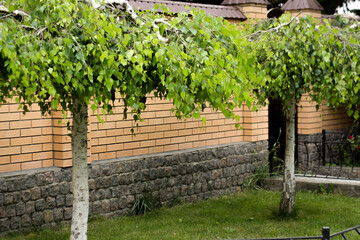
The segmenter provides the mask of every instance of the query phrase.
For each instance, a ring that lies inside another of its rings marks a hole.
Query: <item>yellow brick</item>
[[[9,104],[3,104],[5,105],[0,105],[0,113],[8,113],[9,111]]]
[[[16,164],[4,165],[0,165],[0,172],[8,172],[19,171],[20,169],[20,164],[18,163]]]
[[[100,153],[99,156],[100,160],[112,159],[116,158],[116,152],[107,152],[105,153]]]
[[[72,152],[59,152],[55,151],[54,154],[54,158],[58,160],[71,159],[72,157]]]
[[[0,157],[0,164],[6,164],[10,163],[10,156],[4,156]]]
[[[53,128],[51,127],[43,127],[41,130],[42,134],[45,135],[53,134]],[[70,133],[70,131],[64,130],[63,133],[65,134]]]
[[[139,141],[148,140],[149,138],[149,134],[137,134],[134,136],[132,136],[132,140],[135,141]]]
[[[59,167],[68,167],[72,166],[72,160],[70,159],[66,159],[68,160],[54,160],[54,166]]]
[[[133,150],[133,154],[134,156],[139,155],[144,155],[149,153],[149,149],[147,148],[138,148],[140,149],[135,149]]]
[[[52,159],[53,157],[53,152],[49,151],[45,152],[33,153],[33,159],[36,161],[37,160]]]
[[[116,144],[106,145],[106,151],[119,151],[124,149],[124,144],[122,143],[118,144]]]
[[[20,147],[18,146],[16,147],[10,147],[0,148],[0,156],[11,155],[16,154],[20,154]]]
[[[21,146],[21,152],[24,153],[28,153],[39,152],[43,150],[42,146],[44,145],[41,144],[31,144],[33,145]]]
[[[116,126],[115,122],[106,122],[104,123],[99,123],[98,128],[100,130],[107,130],[112,128],[116,128]]]
[[[116,139],[115,137],[108,137],[106,138],[99,138],[99,144],[101,145],[106,144],[110,144],[115,143]]]
[[[32,137],[23,137],[21,138],[11,138],[11,146],[21,146],[23,145],[32,144]]]
[[[0,139],[0,147],[9,147],[10,145],[10,139]]]
[[[7,121],[15,121],[20,119],[20,113],[15,113],[11,112],[13,113],[1,113],[0,115],[0,119]]]
[[[0,130],[8,130],[10,125],[9,122],[0,122]],[[1,118],[1,114],[0,116]]]
[[[157,139],[164,138],[164,132],[152,132],[154,133],[149,133],[149,139]]]
[[[179,144],[179,150],[186,149],[194,148],[193,147],[193,143],[189,142],[191,143],[183,143]]]
[[[231,138],[221,138],[223,139],[219,139],[219,144],[222,144],[231,143]]]
[[[148,119],[147,121],[149,125],[159,125],[164,123],[164,118],[154,118],[152,119]]]
[[[125,150],[123,151],[118,151],[116,154],[117,158],[128,157],[128,156],[132,156],[132,154],[133,150]]]
[[[42,134],[41,132],[41,128],[30,128],[28,129],[21,129],[20,132],[21,130],[21,135],[22,137],[31,136],[41,135]]]
[[[11,163],[23,162],[28,161],[32,161],[33,159],[31,152],[30,154],[26,154],[14,155],[11,156]]]
[[[54,166],[53,161],[54,160],[43,160],[42,163],[42,167],[50,167]]]
[[[122,129],[113,129],[109,130],[106,130],[106,136],[108,137],[119,136],[124,134],[124,130]]]
[[[171,127],[170,129],[170,124],[165,124],[161,125],[157,125],[155,126],[155,130],[156,132],[161,131],[170,131]]]
[[[33,161],[29,162],[25,162],[21,163],[21,169],[24,170],[39,168],[43,167],[42,166],[42,162],[40,161]]]
[[[186,136],[185,139],[186,142],[192,142],[200,140],[199,139],[199,135],[189,135],[191,136]]]
[[[43,136],[36,136],[32,137],[32,142],[33,144],[42,143],[51,143],[53,140],[53,136],[51,135],[47,135]]]
[[[206,146],[218,145],[219,144],[219,140],[217,139],[213,139],[211,140],[207,140],[206,142]]]
[[[164,146],[164,151],[175,151],[179,150],[179,144],[170,144],[172,145],[168,145]]]
[[[223,138],[225,136],[224,132],[217,132],[219,133],[214,133],[212,134],[212,138]]]
[[[182,130],[179,130],[179,136],[185,136],[192,135],[192,129],[186,129]]]
[[[128,143],[124,143],[124,149],[130,149],[139,148],[140,146],[140,142],[130,142]]]
[[[158,146],[167,145],[165,144],[170,144],[170,142],[171,144],[170,139],[166,138],[164,139],[163,137],[162,139],[158,139],[155,141],[155,145]]]
[[[41,119],[42,117],[41,112],[27,112],[25,115],[21,113],[20,114],[20,119],[22,120],[26,120]]]
[[[31,121],[29,120],[27,121],[14,121],[10,122],[10,129],[15,129],[26,128],[30,128],[31,126]]]
[[[52,124],[52,119],[40,119],[38,120],[32,120],[31,122],[31,126],[34,127],[44,127],[51,126]]]
[[[43,151],[52,151],[53,149],[53,143],[48,143],[46,144],[42,144],[43,148]]]
[[[165,151],[164,150],[164,146],[156,146],[158,147],[153,147],[149,148],[149,153],[157,153]]]
[[[196,141],[198,142],[193,142],[193,147],[196,148],[194,147],[198,148],[196,147],[202,147],[206,146],[206,141]]]
[[[145,141],[141,141],[140,143],[140,147],[142,148],[147,147],[151,147],[155,146],[156,142],[155,140],[149,140]]]

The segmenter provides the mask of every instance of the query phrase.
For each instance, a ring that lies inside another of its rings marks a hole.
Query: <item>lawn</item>
[[[299,192],[296,199],[296,217],[286,218],[278,216],[277,212],[281,193],[265,191],[249,191],[246,192],[192,204],[182,204],[172,208],[164,208],[148,213],[144,216],[121,217],[108,219],[100,218],[91,220],[89,224],[88,239],[98,240],[123,239],[129,240],[148,239],[224,239],[278,237],[303,236],[320,235],[323,226],[329,226],[332,233],[360,224],[360,199],[334,195]],[[62,227],[56,230],[47,229],[37,232],[8,235],[5,240],[52,240],[69,238],[69,227]],[[350,235],[350,239],[360,239],[360,236]]]

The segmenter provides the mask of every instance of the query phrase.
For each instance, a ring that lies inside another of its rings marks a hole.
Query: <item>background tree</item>
[[[179,118],[187,118],[192,116],[199,119],[201,111],[208,107],[221,111],[227,118],[240,119],[232,111],[245,102],[250,108],[253,103],[251,95],[253,82],[259,81],[254,69],[254,58],[246,50],[247,40],[237,28],[224,23],[221,18],[213,18],[193,9],[191,19],[184,13],[172,18],[167,22],[153,13],[139,13],[139,18],[124,0],[115,1],[123,4],[130,14],[126,14],[114,5],[101,6],[94,1],[90,4],[83,1],[71,0],[16,0],[7,2],[1,9],[0,24],[0,103],[5,103],[14,97],[26,113],[32,104],[37,103],[44,114],[57,110],[60,105],[64,115],[70,111],[72,118],[71,133],[73,168],[73,207],[71,231],[71,239],[87,239],[88,202],[89,200],[87,161],[87,136],[88,106],[95,110],[101,106],[104,113],[111,113],[116,100],[114,96],[119,96],[124,105],[124,119],[130,113],[135,121],[141,121],[141,113],[146,107],[146,97],[150,94],[173,101],[175,115]]]
[[[357,84],[359,68],[357,55],[352,51],[359,52],[357,42],[350,36],[358,32],[358,25],[353,26],[353,34],[349,34],[349,30],[342,30],[344,34],[338,34],[340,28],[332,26],[329,22],[318,26],[312,17],[292,18],[287,13],[278,20],[263,23],[255,28],[254,32],[250,35],[250,39],[256,42],[254,51],[259,55],[257,59],[261,69],[267,74],[257,94],[259,100],[264,104],[269,97],[280,100],[282,104],[284,114],[286,114],[286,137],[284,167],[284,175],[282,195],[279,212],[287,214],[294,214],[295,208],[295,167],[294,163],[295,149],[295,121],[296,105],[304,94],[309,94],[309,101],[317,103],[318,108],[325,100],[331,106],[336,108],[346,103],[348,114],[358,117],[358,108],[355,113],[352,108],[359,105],[359,97],[355,97],[353,92],[358,92],[358,84],[355,91],[349,86],[354,86],[354,80]],[[344,29],[352,28],[347,25]]]

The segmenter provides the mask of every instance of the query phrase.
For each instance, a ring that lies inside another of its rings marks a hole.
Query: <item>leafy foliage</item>
[[[298,19],[291,19],[290,15],[284,15],[278,20],[257,26],[250,36],[257,44],[255,45],[259,63],[261,67],[268,77],[265,78],[264,85],[259,89],[258,96],[260,101],[265,103],[267,95],[281,100],[285,111],[287,111],[287,106],[294,93],[298,101],[303,94],[309,94],[309,100],[315,102],[319,107],[325,99],[329,105],[336,108],[344,104],[348,110],[348,115],[353,116],[357,119],[359,115],[359,111],[357,107],[360,103],[358,95],[359,86],[358,85],[359,79],[358,74],[360,67],[358,61],[359,52],[358,48],[359,44],[359,38],[358,36],[359,26],[348,24],[348,19],[343,19],[339,22],[334,23],[330,21],[325,21],[325,23],[320,25],[310,16]],[[265,29],[272,29],[273,31]]]
[[[107,112],[111,112],[115,97],[119,95],[125,105],[124,118],[130,112],[136,121],[141,119],[140,112],[146,108],[146,98],[150,92],[158,97],[173,100],[177,117],[191,117],[200,118],[200,111],[209,106],[222,111],[226,117],[236,118],[231,110],[245,102],[250,106],[253,102],[251,95],[251,81],[259,81],[254,70],[254,58],[245,52],[246,39],[236,27],[225,23],[221,18],[213,18],[193,9],[191,19],[185,14],[180,14],[169,21],[171,27],[160,25],[160,32],[171,40],[169,43],[160,42],[152,26],[153,21],[161,16],[149,12],[139,13],[142,24],[136,23],[127,17],[121,10],[103,11],[96,10],[86,3],[74,0],[67,1],[59,0],[41,1],[19,0],[6,3],[10,11],[22,7],[31,17],[20,20],[12,18],[1,19],[0,52],[2,69],[0,87],[0,101],[4,102],[15,95],[25,111],[34,102],[38,102],[44,113],[61,106],[64,111],[72,111],[74,97],[95,110],[100,106]]]

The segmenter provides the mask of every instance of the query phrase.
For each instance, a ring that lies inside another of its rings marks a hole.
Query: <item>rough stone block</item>
[[[39,226],[43,224],[44,220],[44,216],[43,212],[34,212],[32,215],[32,225],[37,226]]]

